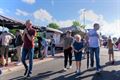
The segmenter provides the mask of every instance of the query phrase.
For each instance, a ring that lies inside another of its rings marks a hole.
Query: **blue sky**
[[[115,31],[119,29],[120,30],[119,26],[120,18],[120,8],[119,10],[120,4],[120,0],[1,0],[0,3],[0,14],[14,18],[20,20],[24,21],[28,19],[31,19],[33,22],[33,24],[42,26],[42,25],[46,26],[48,23],[55,22],[62,27],[70,26],[72,23],[72,21],[76,20],[80,21],[81,24],[83,24],[83,11],[85,8],[85,16],[86,20],[87,28],[91,28],[91,24],[92,24],[95,22],[99,22],[102,26],[101,30],[105,35],[107,31],[108,35],[109,34],[113,34],[115,32],[110,32],[110,30],[108,34],[108,31],[109,30],[113,27],[111,26],[117,26],[115,30]],[[104,30],[105,27],[107,30]],[[116,33],[117,34],[119,31]]]

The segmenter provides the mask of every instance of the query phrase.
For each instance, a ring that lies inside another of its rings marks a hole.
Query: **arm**
[[[85,48],[81,48],[79,51],[79,52],[83,50]]]
[[[34,32],[35,33],[31,36],[29,35],[27,30],[25,28],[23,35],[23,41],[26,33],[26,35],[30,41],[34,40],[36,33]]]
[[[34,38],[35,38],[33,34],[31,37],[28,33],[26,34],[28,38],[30,41],[34,40]]]

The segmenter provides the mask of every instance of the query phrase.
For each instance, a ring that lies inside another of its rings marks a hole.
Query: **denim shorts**
[[[74,52],[75,60],[76,61],[81,61],[82,57],[82,52]]]

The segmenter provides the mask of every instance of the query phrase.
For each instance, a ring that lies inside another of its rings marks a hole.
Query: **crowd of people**
[[[63,42],[64,60],[64,69],[65,71],[69,68],[69,69],[72,68],[72,57],[74,52],[74,55],[76,63],[76,73],[79,74],[81,73],[81,66],[82,66],[81,62],[83,53],[85,53],[87,57],[87,68],[91,67],[92,69],[94,66],[94,56],[96,60],[96,72],[99,73],[102,69],[100,65],[100,37],[98,33],[96,32],[98,31],[100,27],[98,23],[96,23],[93,25],[93,29],[89,30],[86,34],[84,38],[84,40],[81,35],[77,34],[73,36],[71,36],[72,33],[69,29],[66,33],[66,35]],[[36,30],[32,28],[32,22],[29,20],[27,20],[25,25],[26,27],[22,33],[18,30],[16,30],[15,45],[17,52],[17,56],[18,60],[16,63],[16,65],[20,65],[21,63],[24,65],[25,71],[24,76],[30,77],[32,73],[33,64],[34,50],[36,31]],[[1,56],[0,61],[2,61],[2,65],[4,66],[8,66],[8,56],[9,46],[13,38],[13,36],[12,36],[6,32],[3,32],[0,36],[0,41],[1,45],[0,50],[0,54]],[[46,57],[48,57],[48,42],[43,37],[39,36],[38,38],[37,36],[38,42],[38,50],[39,54],[38,54],[40,59],[42,59]],[[112,41],[110,36],[107,42],[108,52],[109,56],[109,60],[110,64],[114,64],[114,52],[113,47],[114,45],[118,46],[119,49],[120,47],[120,38],[116,44],[115,45]],[[53,56],[55,56],[55,41],[53,37],[54,36],[51,36],[51,40],[50,44],[51,54]],[[26,60],[27,56],[29,60],[29,65],[27,65]],[[67,66],[69,60],[69,66],[68,68]],[[1,70],[0,72],[1,74]]]
[[[94,29],[91,29],[87,34],[84,40],[82,40],[80,35],[78,34],[74,35],[76,36],[74,37],[71,36],[71,31],[67,31],[66,36],[64,40],[64,70],[67,70],[67,65],[68,59],[69,57],[69,68],[72,68],[72,54],[73,52],[75,56],[76,66],[76,73],[80,73],[81,69],[80,71],[81,64],[81,61],[84,48],[86,50],[86,54],[87,52],[89,57],[90,55],[90,62],[91,62],[90,66],[93,67],[94,67],[94,57],[95,55],[96,63],[96,71],[99,72],[101,71],[100,62],[99,54],[100,52],[99,46],[100,42],[99,40],[99,36],[97,32],[98,29],[99,31],[99,26],[100,28],[99,24],[95,23],[97,24],[94,24]]]
[[[21,65],[22,62],[25,68],[25,72],[24,75],[28,77],[29,77],[32,72],[33,60],[34,54],[35,40],[36,34],[36,30],[32,28],[32,22],[29,20],[27,20],[25,24],[26,28],[24,29],[23,34],[20,30],[16,30],[16,35],[14,36],[8,32],[6,31],[2,32],[2,34],[0,36],[0,66],[7,67],[9,65],[8,62],[9,64],[8,59],[9,47],[11,44],[15,46],[14,47],[16,48],[16,54],[15,54],[17,58],[16,66],[17,64],[17,66]],[[46,57],[48,57],[48,43],[46,39],[42,37],[37,37],[38,39],[38,51],[37,55],[38,54],[40,59],[42,59]],[[51,51],[51,55],[54,56],[55,54],[55,41],[52,35],[51,38],[50,45]],[[29,67],[26,63],[26,59],[29,59]],[[1,69],[0,72],[1,74]]]

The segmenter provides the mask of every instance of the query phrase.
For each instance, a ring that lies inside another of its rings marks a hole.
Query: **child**
[[[77,34],[76,36],[75,34],[75,42],[73,44],[74,53],[75,57],[76,65],[76,73],[80,73],[81,63],[82,54],[83,46],[83,42],[81,42],[81,36]]]
[[[108,51],[109,57],[109,61],[113,66],[114,62],[114,54],[113,47],[114,43],[113,45],[112,41],[110,37],[108,40]]]

